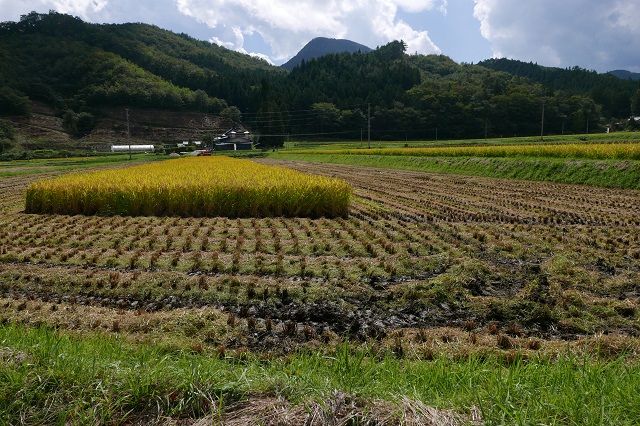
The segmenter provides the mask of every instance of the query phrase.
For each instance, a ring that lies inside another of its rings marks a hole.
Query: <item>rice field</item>
[[[352,188],[344,180],[323,176],[311,175],[281,167],[276,167],[225,157],[191,157],[115,170],[107,170],[90,173],[74,173],[51,179],[34,182],[27,188],[25,211],[29,213],[100,215],[214,217],[218,216],[233,217],[347,217]]]
[[[638,191],[548,183],[433,174],[362,167],[265,160],[264,165],[289,167],[311,175],[337,176],[355,188],[348,218],[274,217],[232,218],[228,217],[110,216],[26,214],[23,194],[38,176],[15,177],[2,180],[3,201],[0,205],[0,295],[12,299],[72,301],[76,304],[153,312],[169,309],[221,306],[246,327],[247,318],[254,317],[253,326],[265,330],[269,318],[274,330],[295,319],[288,332],[291,337],[319,336],[325,327],[339,334],[350,330],[352,337],[389,336],[393,329],[431,327],[456,327],[463,331],[467,320],[488,334],[490,327],[511,331],[517,337],[555,339],[604,332],[640,336],[639,294],[636,286],[640,279],[640,219]],[[231,345],[276,348],[248,335]],[[211,341],[229,345],[225,333]],[[79,316],[81,327],[93,327]],[[22,302],[10,303],[15,310]]]
[[[514,145],[467,146],[403,148],[342,149],[314,150],[296,150],[295,154],[326,154],[373,155],[441,157],[492,157],[496,158],[523,157],[548,158],[563,158],[601,160],[640,160],[640,143],[636,142],[629,143],[579,143]]]
[[[65,416],[68,423],[166,424],[170,421],[211,420],[247,411],[234,408],[234,403],[253,404],[269,395],[269,404],[335,403],[326,392],[341,391],[352,401],[406,401],[392,406],[409,416],[421,404],[434,405],[466,423],[481,417],[486,424],[635,424],[640,343],[640,191],[550,183],[263,159],[251,164],[291,168],[308,175],[338,177],[354,189],[348,217],[213,217],[27,214],[24,192],[43,177],[65,178],[61,171],[0,179],[0,334],[0,359],[10,371],[0,386],[5,395],[0,423],[49,424]]]

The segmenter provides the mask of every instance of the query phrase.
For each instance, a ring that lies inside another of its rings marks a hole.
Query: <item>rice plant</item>
[[[218,216],[235,217],[267,217],[274,216],[297,217],[347,217],[352,190],[350,185],[341,179],[307,174],[284,168],[257,164],[248,160],[242,160],[223,157],[193,157],[120,169],[81,174],[73,173],[49,180],[41,180],[30,185],[27,190],[25,212],[30,213],[101,215],[212,217]]]
[[[524,157],[547,158],[580,158],[596,160],[640,160],[640,143],[566,143],[564,144],[498,145],[480,146],[419,147],[415,148],[382,148],[360,149],[330,150],[300,150],[295,152],[299,154],[330,154],[412,156],[439,157]]]

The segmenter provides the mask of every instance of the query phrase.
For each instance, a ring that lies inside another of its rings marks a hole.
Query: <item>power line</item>
[[[270,137],[277,137],[286,136],[291,137],[291,136],[295,137],[308,136],[328,136],[342,134],[355,134],[356,132],[360,132],[360,128],[356,130],[347,130],[332,132],[328,132],[306,133],[297,133],[275,134],[268,134],[256,133],[256,135],[263,137],[269,136]]]
[[[314,109],[301,109],[299,110],[282,110],[278,111],[256,112],[240,112],[244,116],[255,116],[263,114],[265,115],[272,114],[292,114],[314,112],[319,112]],[[349,105],[336,106],[336,109],[341,110],[341,111],[350,109],[354,107],[363,107],[368,104],[353,104]],[[318,102],[321,103],[331,104],[331,102]]]

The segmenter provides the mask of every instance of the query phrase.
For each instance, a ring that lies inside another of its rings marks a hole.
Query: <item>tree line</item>
[[[506,71],[496,71],[484,66],[457,63],[443,55],[406,55],[406,45],[397,40],[370,53],[340,54],[327,55],[304,63],[275,81],[277,96],[272,97],[282,112],[277,118],[283,122],[284,133],[303,136],[361,138],[370,118],[372,138],[395,140],[454,139],[559,134],[579,134],[605,131],[607,126],[619,129],[620,123],[628,124],[634,97],[640,96],[638,82],[620,82],[611,76],[588,73],[598,85],[625,99],[626,109],[596,101],[588,84],[584,90],[549,87],[531,78]],[[575,71],[577,80],[584,79],[583,71]],[[262,124],[263,115],[256,125]]]
[[[221,115],[243,124],[259,136],[263,145],[280,145],[287,137],[302,138],[360,139],[370,123],[373,139],[446,139],[599,132],[629,122],[630,115],[640,115],[640,83],[577,68],[562,70],[507,60],[491,60],[476,64],[459,64],[442,55],[407,55],[403,41],[394,41],[369,53],[333,54],[306,61],[289,72],[260,60],[211,44],[145,24],[99,25],[86,23],[78,18],[54,12],[43,14],[32,12],[16,22],[0,22],[0,51],[5,52],[0,65],[0,115],[29,115],[30,100],[47,102],[62,117],[70,132],[80,136],[91,131],[101,107],[119,106],[198,111]]]

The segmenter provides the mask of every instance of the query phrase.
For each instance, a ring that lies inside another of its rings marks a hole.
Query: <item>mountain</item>
[[[617,77],[624,80],[640,80],[640,73],[636,73],[625,70],[614,70],[607,73]]]
[[[127,121],[124,110],[130,112],[131,137],[134,141],[153,142],[170,142],[197,139],[226,130],[240,120],[240,112],[255,111],[261,79],[271,80],[286,76],[286,71],[262,60],[181,34],[177,34],[148,24],[89,24],[76,17],[51,11],[47,14],[31,13],[22,16],[19,22],[0,22],[0,118],[9,117],[21,143],[13,147],[16,152],[21,146],[28,151],[54,147],[66,150],[103,149],[126,138]],[[6,143],[0,144],[0,154],[4,154]]]
[[[372,51],[372,49],[364,45],[348,40],[319,37],[313,39],[298,52],[294,57],[281,66],[285,69],[290,70],[301,64],[303,60],[308,61],[313,58],[317,58],[327,54],[344,53],[355,53],[359,51],[363,53],[367,53]]]
[[[76,149],[101,148],[126,139],[129,126],[132,139],[172,146],[184,140],[204,140],[240,122],[263,146],[283,144],[285,137],[306,140],[360,139],[370,120],[373,140],[404,140],[455,139],[539,135],[543,104],[545,134],[591,133],[611,128],[618,131],[626,126],[624,119],[640,114],[640,81],[628,80],[575,67],[568,69],[552,68],[511,60],[486,60],[477,65],[460,64],[443,55],[408,55],[405,42],[393,41],[372,51],[364,46],[343,40],[315,39],[298,56],[306,59],[289,71],[255,58],[147,24],[90,24],[71,16],[57,13],[41,14],[33,12],[14,22],[0,22],[0,123],[10,119],[25,150],[42,149],[59,140]],[[6,151],[18,151],[18,142]],[[10,145],[2,142],[0,152]]]
[[[495,71],[502,71],[518,77],[523,77],[540,84],[551,90],[555,90],[577,95],[586,95],[602,106],[602,113],[608,117],[628,117],[630,100],[637,92],[640,86],[637,81],[620,79],[609,73],[600,74],[595,71],[586,70],[577,66],[570,68],[547,67],[529,62],[502,58],[485,60],[477,64]]]
[[[14,92],[5,96],[15,98],[25,94],[29,99],[41,101],[53,106],[61,114],[70,109],[78,112],[83,108],[106,106],[120,106],[219,112],[230,104],[246,109],[251,99],[250,88],[258,85],[261,79],[275,73],[284,74],[283,70],[264,61],[206,42],[145,24],[98,25],[84,22],[78,18],[54,12],[43,14],[33,13],[22,16],[19,22],[0,22],[0,85]]]

